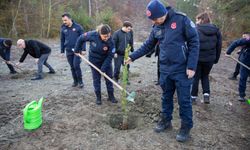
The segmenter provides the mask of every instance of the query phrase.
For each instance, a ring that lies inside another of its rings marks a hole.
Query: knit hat
[[[162,17],[165,15],[166,15],[167,11],[167,10],[163,4],[158,0],[151,0],[147,6],[147,9],[146,14],[148,17],[148,18],[152,20],[155,19]]]
[[[10,47],[11,47],[12,43],[13,42],[9,39],[5,39],[3,43],[5,45],[3,46]]]

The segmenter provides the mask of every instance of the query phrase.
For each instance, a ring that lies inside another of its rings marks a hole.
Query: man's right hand
[[[131,63],[132,61],[132,60],[129,56],[127,60],[125,60],[124,64],[126,64],[126,65]]]
[[[65,54],[66,53],[62,53],[61,52],[60,57],[64,58]]]
[[[19,62],[15,64],[17,65],[15,66],[19,66],[21,63],[22,62]]]

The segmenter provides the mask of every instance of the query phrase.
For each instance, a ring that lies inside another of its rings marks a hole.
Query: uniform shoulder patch
[[[177,11],[179,12],[176,12],[176,14],[184,16],[188,16],[184,13],[182,12]]]
[[[190,24],[192,28],[195,28],[196,26],[194,22],[192,21],[190,21]]]

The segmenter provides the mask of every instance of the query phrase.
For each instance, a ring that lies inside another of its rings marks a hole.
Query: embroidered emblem
[[[176,29],[177,27],[176,21],[175,23],[174,21],[171,25],[171,29]]]
[[[102,50],[107,51],[108,49],[108,47],[106,46],[102,48],[104,49]]]
[[[146,14],[149,18],[151,16],[151,12],[148,10],[147,9]]]
[[[72,29],[75,33],[76,29],[75,28]]]

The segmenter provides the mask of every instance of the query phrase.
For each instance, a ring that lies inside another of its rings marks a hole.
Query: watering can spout
[[[132,93],[129,93],[127,97],[127,101],[135,103],[134,98],[135,100],[136,93],[134,92],[130,92]]]
[[[40,99],[38,103],[38,107],[41,108],[42,106],[43,100],[44,102],[44,97],[40,98]]]

